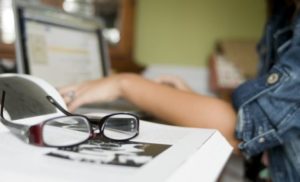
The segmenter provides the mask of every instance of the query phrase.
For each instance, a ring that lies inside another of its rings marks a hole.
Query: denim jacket
[[[287,11],[282,8],[275,15],[270,18],[265,28],[265,33],[261,41],[258,46],[258,51],[260,58],[259,74],[257,78],[247,82],[238,87],[233,94],[233,103],[238,115],[238,120],[236,128],[236,137],[242,141],[239,145],[239,148],[246,157],[250,157],[261,153],[267,151],[269,159],[269,165],[272,181],[300,181],[300,15],[294,18],[292,23],[288,23],[285,15]]]

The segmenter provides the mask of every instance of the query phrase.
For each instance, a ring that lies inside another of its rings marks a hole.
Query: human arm
[[[159,118],[170,123],[182,126],[218,129],[236,149],[238,141],[234,138],[234,131],[236,119],[236,114],[229,104],[221,100],[211,97],[203,96],[190,92],[185,92],[147,80],[137,75],[131,74],[120,74],[101,80],[96,80],[82,84],[81,85],[68,87],[61,90],[62,95],[72,90],[76,90],[76,98],[69,106],[70,110],[73,110],[79,106],[86,103],[108,101],[104,99],[112,100],[119,98],[123,98],[134,104],[143,110],[150,113]]]
[[[189,86],[184,80],[177,76],[167,75],[164,75],[160,76],[154,79],[154,81],[158,83],[167,85],[169,86],[183,91],[192,92],[192,90]]]

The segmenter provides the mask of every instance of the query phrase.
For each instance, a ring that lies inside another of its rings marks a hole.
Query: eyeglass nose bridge
[[[93,116],[89,115],[85,115],[85,116],[91,124],[97,125],[101,124],[99,125],[104,125],[102,124],[106,121],[105,120],[106,117]]]
[[[91,129],[91,137],[92,139],[97,137],[98,136],[104,136],[103,132],[104,128],[104,125],[108,117],[103,117],[101,118],[93,116],[86,116],[88,121],[90,122],[92,126]],[[107,136],[106,138],[108,138]]]

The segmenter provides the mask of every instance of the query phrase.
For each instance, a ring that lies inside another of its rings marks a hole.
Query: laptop
[[[14,3],[14,8],[16,32],[16,52],[17,72],[36,76],[45,80],[57,88],[68,85],[80,83],[87,80],[103,78],[109,75],[110,63],[107,50],[107,46],[102,34],[102,25],[98,19],[83,17],[78,15],[67,13],[61,10],[41,4],[24,2],[15,0]],[[89,105],[82,108],[79,112],[88,112],[99,111],[99,108],[109,112],[117,111],[136,111],[137,109],[130,104],[122,101],[118,101],[114,103]]]
[[[16,43],[17,69],[18,73],[23,73],[33,75],[41,78],[47,81],[54,86],[59,87],[79,83],[86,80],[101,78],[107,76],[110,68],[105,42],[102,36],[102,26],[98,20],[92,18],[88,18],[73,14],[69,14],[61,10],[44,5],[35,3],[31,3],[20,1],[15,1],[14,4],[16,35]]]

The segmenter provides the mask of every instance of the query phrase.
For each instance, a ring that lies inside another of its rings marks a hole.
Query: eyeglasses
[[[50,96],[46,97],[50,103],[67,116],[55,117],[34,125],[23,125],[6,120],[3,115],[5,96],[5,91],[2,92],[1,107],[1,114],[0,121],[14,134],[24,142],[40,146],[57,147],[64,147],[77,145],[83,143],[92,138],[96,137],[96,135],[101,135],[105,138],[115,141],[127,141],[135,137],[139,134],[139,118],[135,115],[128,113],[116,113],[105,116],[101,118],[97,117],[90,117],[69,113]],[[95,132],[95,127],[98,128],[98,133]]]

